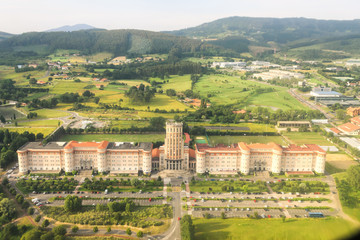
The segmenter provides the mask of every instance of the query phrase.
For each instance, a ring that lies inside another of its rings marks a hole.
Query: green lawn
[[[59,121],[61,125],[61,121],[59,120],[34,120],[36,121],[32,121],[18,122],[18,126],[21,127],[57,127],[59,123]]]
[[[60,141],[70,141],[72,140],[85,142],[83,141],[102,141],[104,140],[116,142],[151,142],[164,141],[165,137],[165,134],[84,134],[80,135],[66,135],[61,138]]]
[[[169,79],[165,78],[167,79],[162,80],[159,78],[151,78],[150,81],[153,80],[157,81],[158,82],[166,81],[166,83],[161,85],[164,92],[168,89],[173,89],[177,91],[178,92],[182,92],[188,89],[191,89],[191,76],[189,75],[177,76],[179,75],[171,75]]]
[[[265,143],[274,142],[281,145],[287,145],[287,142],[280,136],[209,136],[210,142],[211,145],[222,144],[229,145],[233,143],[243,142],[250,143]]]
[[[220,75],[205,75],[196,83],[194,91],[198,91],[203,96],[207,96],[210,94],[209,98],[212,103],[221,104],[234,104],[239,107],[252,106],[250,105],[259,106],[270,107],[274,110],[279,109],[287,110],[292,109],[308,109],[290,95],[287,88],[275,86],[272,86],[249,80],[241,80],[240,77]],[[273,88],[274,92],[262,93],[258,94],[253,91],[262,88],[260,89]]]
[[[61,117],[70,116],[70,114],[65,112],[51,109],[40,109],[32,112],[36,112],[38,116],[36,117],[39,118],[56,118]]]
[[[342,219],[334,218],[327,218],[323,219],[290,219],[283,223],[281,219],[262,219],[258,220],[252,219],[193,219],[195,227],[195,240],[250,240],[259,239],[264,240],[268,239],[277,240],[299,240],[340,239],[353,234],[356,229],[352,224]]]
[[[274,125],[257,123],[244,123],[246,122],[239,123],[233,124],[235,123],[230,124],[220,123],[212,124],[208,122],[188,122],[188,125],[192,127],[193,126],[204,126],[202,127],[209,126],[222,126],[241,127],[246,127],[250,129],[249,132],[276,132]],[[241,130],[243,132],[247,132],[242,130]]]
[[[316,144],[321,145],[330,146],[334,145],[331,142],[327,141],[325,137],[321,136],[321,134],[316,132],[284,132],[283,135],[287,137],[296,144],[298,145],[307,144]]]

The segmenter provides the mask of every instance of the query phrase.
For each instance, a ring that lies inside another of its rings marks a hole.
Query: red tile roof
[[[195,150],[191,149],[189,149],[189,157],[192,158],[196,158],[196,155]]]
[[[336,128],[330,128],[330,130],[337,134],[340,134],[342,132]]]
[[[286,151],[312,151],[327,152],[318,146],[319,145],[313,144],[305,144],[301,146],[295,145],[296,144],[291,144],[287,147],[283,149]]]
[[[351,123],[355,124],[356,125],[360,125],[360,116],[355,116],[357,117],[354,117],[350,119]]]
[[[152,158],[156,158],[157,157],[158,159],[160,152],[159,148],[154,148],[152,151]]]
[[[184,133],[185,137],[185,143],[189,143],[191,140],[190,135],[188,133]]]
[[[100,142],[83,142],[71,141],[63,148],[66,149],[70,149],[75,147],[84,148],[93,148],[102,149],[106,149],[109,143],[108,141],[103,141],[99,143]]]
[[[356,125],[349,122],[344,124],[343,124],[339,126],[338,125],[338,129],[342,130],[341,131],[349,133],[360,130],[360,127]]]

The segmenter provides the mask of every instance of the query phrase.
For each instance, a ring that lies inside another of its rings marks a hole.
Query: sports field
[[[299,145],[308,144],[317,144],[323,146],[333,146],[333,144],[331,142],[327,141],[325,137],[321,136],[321,134],[316,132],[283,132],[283,135],[286,137],[295,144]]]
[[[210,142],[211,145],[222,144],[229,145],[235,143],[241,142],[252,143],[267,143],[274,142],[281,145],[288,145],[288,143],[280,136],[209,136]]]
[[[66,135],[62,137],[59,141],[70,141],[72,140],[81,142],[90,141],[97,141],[97,142],[105,140],[109,141],[118,142],[151,142],[164,141],[165,137],[165,134],[83,134],[81,135]]]
[[[350,223],[340,218],[327,218],[323,219],[288,219],[283,223],[281,219],[208,219],[195,219],[193,220],[195,227],[195,240],[252,240],[259,239],[264,240],[268,239],[281,240],[317,240],[321,239],[325,240],[338,239],[342,239],[350,234],[354,234],[357,229]]]

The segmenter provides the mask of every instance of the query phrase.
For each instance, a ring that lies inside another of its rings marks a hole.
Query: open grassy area
[[[321,136],[321,134],[316,132],[283,132],[283,135],[290,139],[293,143],[298,145],[309,144],[316,144],[326,146],[332,146],[333,144],[331,142],[327,141],[325,137]]]
[[[274,142],[281,145],[287,145],[287,142],[280,136],[209,136],[210,142],[211,145],[222,144],[229,145],[233,143],[243,142],[250,143],[265,143]]]
[[[342,239],[354,233],[357,229],[350,223],[342,219],[336,218],[327,218],[323,219],[296,219],[286,220],[284,224],[281,219],[264,219],[260,220],[250,219],[193,219],[195,227],[195,240],[243,240],[264,239],[293,240],[301,240],[338,239]]]
[[[36,135],[37,133],[41,133],[45,135],[43,136],[46,136],[53,132],[56,128],[57,127],[8,127],[6,128],[0,128],[1,130],[5,130],[7,129],[11,132],[15,132],[22,133],[26,131],[28,131],[30,133],[34,133]]]
[[[208,122],[188,122],[188,125],[191,126],[204,126],[202,127],[211,126],[221,126],[228,127],[226,126],[237,127],[245,127],[250,129],[249,132],[276,132],[276,130],[274,126],[269,124],[253,123],[249,123],[241,122],[243,123],[230,124],[220,123],[212,124]]]
[[[18,126],[21,127],[55,127],[55,128],[59,126],[59,122],[61,126],[61,122],[63,121],[57,120],[33,120],[35,121],[29,120],[31,121],[18,122]]]
[[[177,92],[184,91],[188,89],[191,89],[191,76],[189,75],[185,75],[181,76],[177,75],[171,75],[170,78],[167,78],[165,79],[166,83],[161,85],[164,92],[168,89],[173,89],[177,91]],[[165,81],[158,78],[151,78],[150,81],[153,80],[160,82]]]
[[[81,135],[66,135],[61,138],[60,141],[70,141],[72,140],[84,142],[87,141],[102,141],[104,140],[116,142],[151,142],[164,141],[165,135],[166,134],[83,134]]]
[[[211,95],[209,98],[212,103],[223,104],[235,104],[240,107],[249,106],[253,105],[258,106],[270,107],[274,110],[279,109],[287,110],[292,109],[308,109],[300,103],[287,92],[287,88],[269,85],[249,80],[241,80],[240,77],[220,75],[205,75],[196,83],[194,91],[198,91],[203,96]],[[274,89],[274,91],[265,93],[255,93],[255,89],[267,89],[270,88]]]
[[[341,153],[335,154],[327,154],[326,159],[327,163],[336,168],[341,170],[345,170],[349,168],[351,166],[356,165],[359,163],[355,161],[349,156],[349,155]]]
[[[62,111],[51,109],[38,109],[40,110],[31,111],[37,113],[37,118],[56,118],[61,117],[70,116],[70,114]]]

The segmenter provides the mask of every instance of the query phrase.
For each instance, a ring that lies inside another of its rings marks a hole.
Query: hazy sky
[[[57,1],[51,0],[0,0],[0,31],[12,33],[19,33],[31,31],[41,31],[65,25],[72,25],[80,23],[88,24],[99,28],[114,29],[132,28],[157,31],[182,29],[188,27],[192,27],[224,17],[235,16],[266,17],[302,17],[322,19],[360,19],[360,0],[354,0],[231,0],[114,0],[61,0]]]

